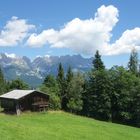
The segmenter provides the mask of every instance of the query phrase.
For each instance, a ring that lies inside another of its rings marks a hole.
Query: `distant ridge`
[[[85,58],[80,55],[75,55],[69,56],[71,55],[59,56],[47,56],[49,55],[43,56],[38,56],[33,60],[31,61],[28,57],[24,56],[17,56],[14,54],[1,53],[0,56],[0,64],[2,68],[4,73],[7,80],[11,80],[16,78],[17,77],[21,78],[23,80],[29,84],[30,86],[34,87],[38,86],[42,82],[44,78],[47,74],[51,74],[56,75],[57,71],[58,64],[61,62],[63,65],[65,73],[66,72],[68,67],[71,66],[73,71],[79,71],[84,72],[88,71],[91,67],[92,59],[94,58]]]

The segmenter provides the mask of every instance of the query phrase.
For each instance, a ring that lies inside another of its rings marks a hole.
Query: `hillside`
[[[136,140],[140,139],[140,129],[127,126],[103,122],[92,119],[77,116],[66,113],[60,112],[50,112],[46,113],[30,113],[22,114],[22,115],[18,117],[16,116],[0,114],[0,140],[127,140]]]

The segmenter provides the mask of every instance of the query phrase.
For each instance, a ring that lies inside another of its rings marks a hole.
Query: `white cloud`
[[[135,48],[136,50],[140,50],[140,28],[135,28],[131,30],[126,30],[118,40],[113,44],[111,44],[107,52],[105,53],[108,55],[114,55],[118,54],[127,53],[131,52],[132,48]]]
[[[29,30],[35,28],[35,26],[30,24],[27,24],[27,21],[24,19],[18,19],[18,18],[13,16],[11,19],[12,20],[9,20],[3,29],[0,33],[0,46],[14,46],[18,44],[19,42],[23,42],[22,41],[26,36],[27,38],[28,32]]]
[[[104,5],[99,8],[95,14],[95,17],[90,19],[82,20],[78,18],[76,18],[69,22],[64,25],[64,27],[59,30],[49,29],[43,31],[39,34],[33,34],[28,38],[27,43],[29,46],[36,47],[40,47],[45,45],[48,44],[52,47],[59,48],[67,48],[71,49],[75,52],[88,55],[93,55],[97,49],[98,50],[100,51],[102,55],[115,55],[123,53],[127,53],[131,51],[131,49],[135,47],[136,49],[140,50],[140,28],[135,28],[131,30],[126,30],[118,40],[111,44],[110,42],[112,34],[111,33],[118,20],[119,13],[117,8],[111,5],[109,6],[104,6]]]
[[[97,11],[94,18],[83,20],[76,18],[66,24],[63,28],[58,31],[53,29],[44,30],[39,34],[32,34],[27,41],[27,44],[30,46],[40,47],[46,44],[47,43],[51,45],[51,47],[62,48],[69,48],[75,51],[76,52],[86,54],[90,54],[94,52],[97,49],[104,51],[105,50],[107,45],[110,40],[111,35],[111,31],[118,21],[118,9],[113,6],[107,6],[107,7],[103,5]]]

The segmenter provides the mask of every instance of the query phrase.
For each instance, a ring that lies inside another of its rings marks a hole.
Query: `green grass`
[[[104,122],[99,121],[92,119],[87,118],[69,114],[68,113],[60,112],[50,112],[46,113],[25,113],[20,116],[10,115],[0,114],[0,140],[140,140],[140,129],[132,127]]]

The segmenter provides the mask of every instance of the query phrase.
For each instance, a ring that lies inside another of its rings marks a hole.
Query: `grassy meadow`
[[[140,138],[140,129],[123,125],[109,123],[95,120],[66,113],[55,111],[57,112],[37,113],[25,113],[20,116],[12,115],[0,114],[0,140],[127,140],[139,140]]]

